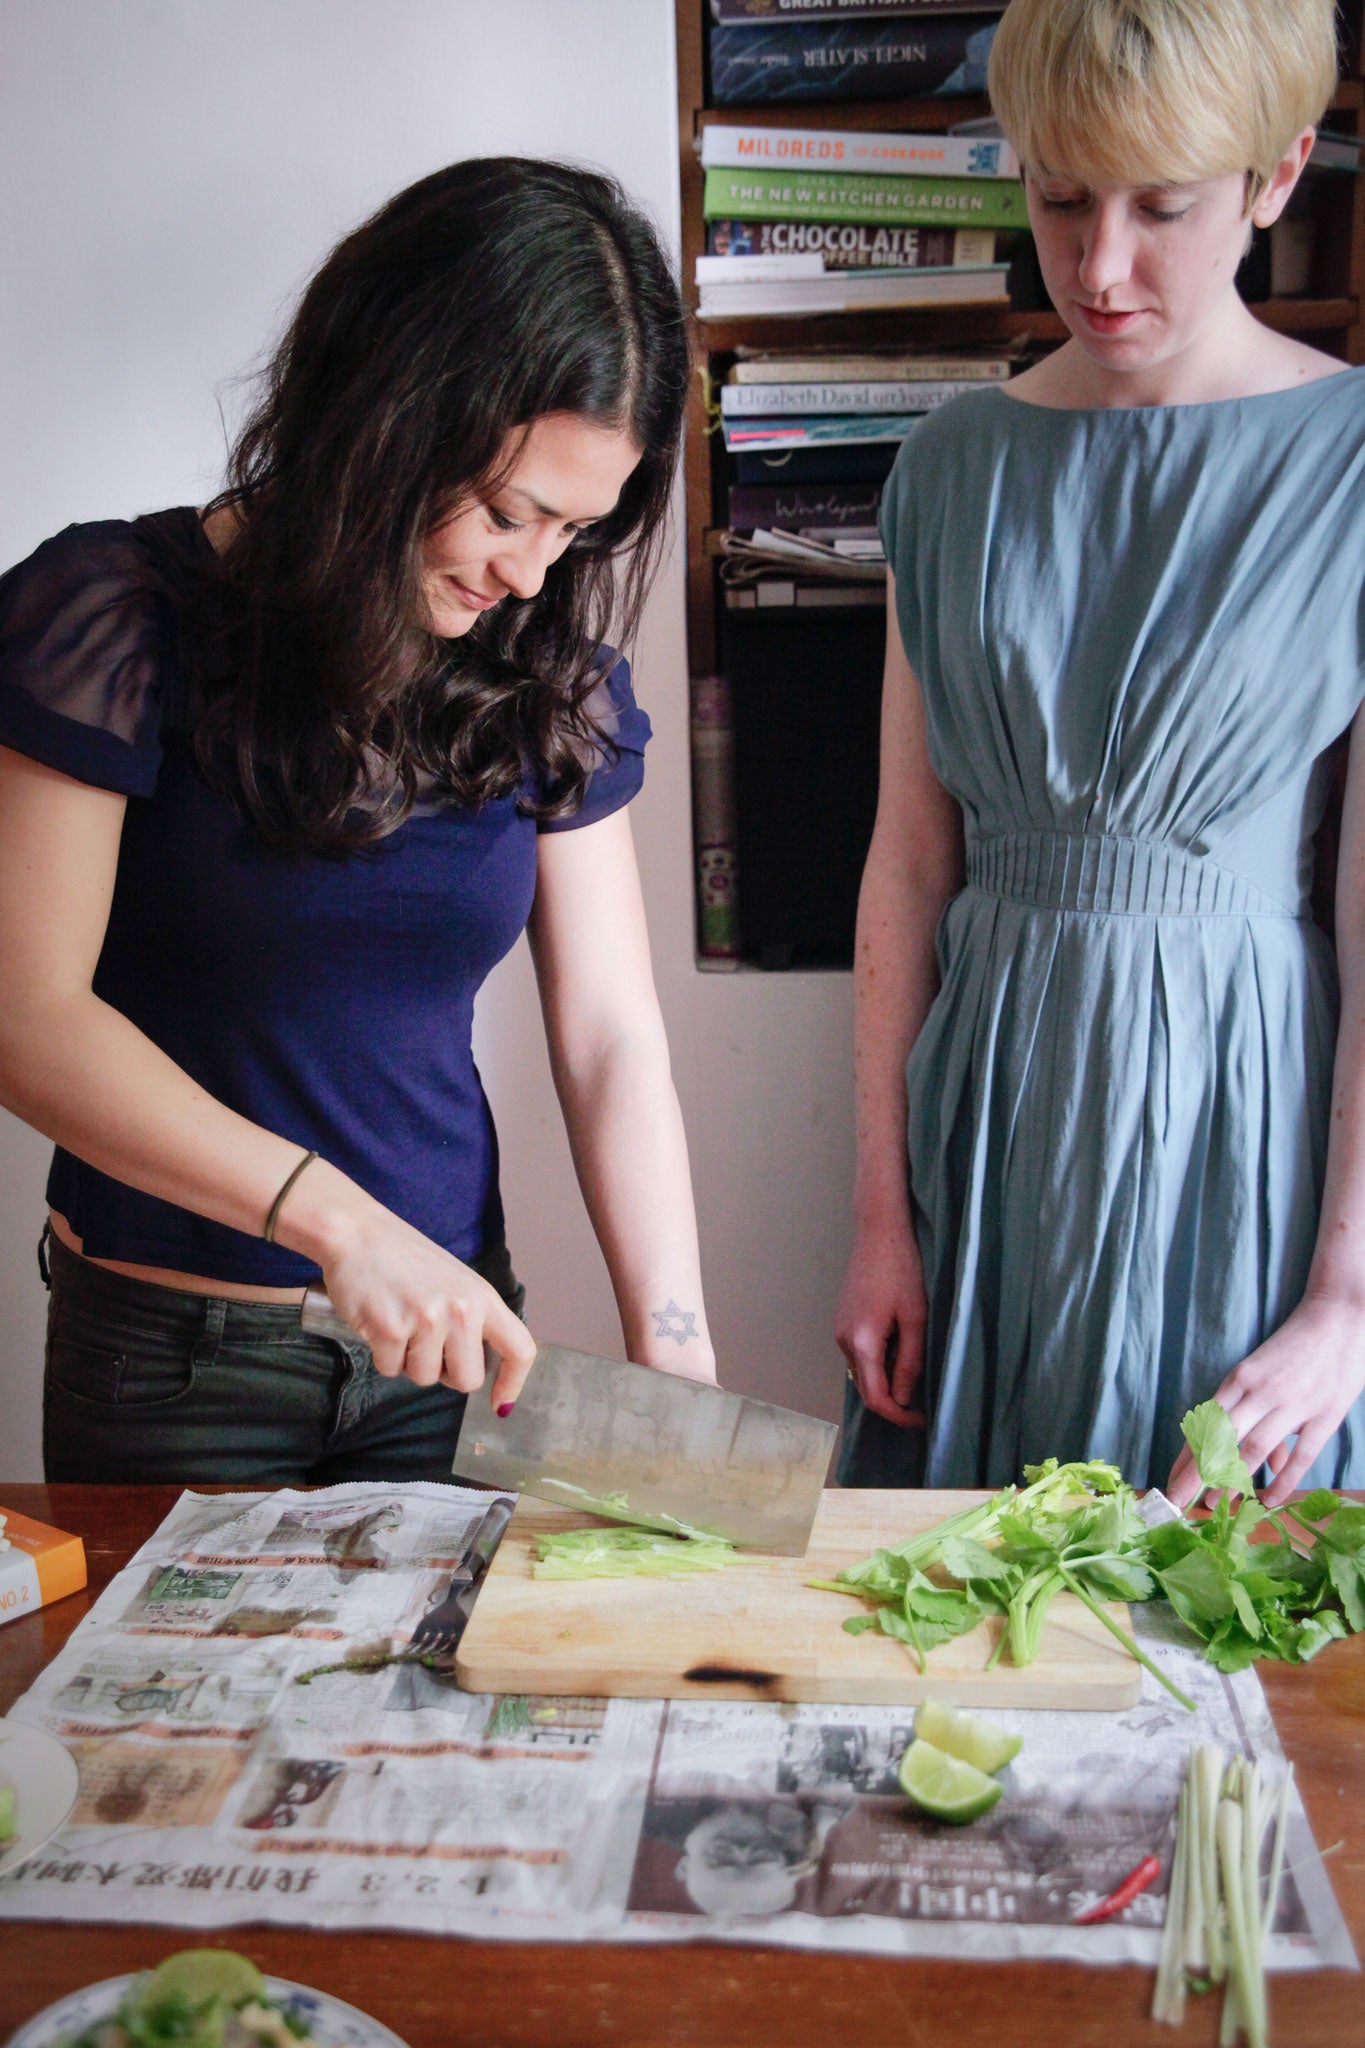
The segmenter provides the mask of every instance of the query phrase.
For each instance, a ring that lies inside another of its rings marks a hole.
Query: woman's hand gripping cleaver
[[[837,1434],[834,1424],[646,1366],[605,1359],[549,1343],[539,1345],[536,1361],[509,1416],[498,1418],[477,1394],[466,1402],[452,1474],[488,1488],[530,1493],[549,1502],[672,1533],[706,1532],[741,1546],[781,1554],[805,1554]],[[309,1288],[302,1310],[303,1326],[319,1334],[358,1341],[319,1288]]]

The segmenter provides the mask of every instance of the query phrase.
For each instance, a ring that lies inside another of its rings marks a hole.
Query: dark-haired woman
[[[684,1140],[655,992],[625,805],[639,787],[648,725],[608,639],[629,639],[658,547],[678,444],[689,361],[678,294],[651,229],[609,179],[553,164],[496,158],[455,165],[406,190],[338,246],[307,289],[213,505],[68,528],[0,581],[0,1098],[57,1143],[48,1192],[50,1286],[43,1449],[49,1479],[270,1482],[447,1477],[462,1397],[484,1384],[486,1344],[498,1357],[492,1400],[513,1402],[535,1355],[503,1236],[495,1133],[471,1053],[472,1006],[479,984],[528,923],[555,1076],[582,1190],[610,1271],[629,1355],[646,1364],[713,1378]],[[319,1278],[363,1345],[305,1335],[298,1317],[304,1286]]]

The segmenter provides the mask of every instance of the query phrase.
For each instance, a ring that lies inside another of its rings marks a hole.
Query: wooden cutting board
[[[826,1490],[805,1558],[753,1558],[726,1570],[678,1580],[536,1581],[531,1574],[537,1533],[585,1526],[593,1518],[522,1496],[487,1575],[457,1654],[456,1679],[468,1691],[489,1693],[905,1704],[929,1697],[964,1705],[1113,1709],[1132,1706],[1141,1694],[1141,1670],[1080,1601],[1061,1593],[1048,1611],[1039,1658],[1021,1669],[1004,1660],[985,1670],[1000,1624],[995,1620],[930,1652],[925,1677],[910,1653],[880,1633],[846,1634],[841,1623],[864,1605],[807,1587],[809,1577],[829,1577],[879,1546],[901,1541],[987,1494],[885,1490]],[[1115,1604],[1106,1611],[1127,1628],[1127,1608]]]

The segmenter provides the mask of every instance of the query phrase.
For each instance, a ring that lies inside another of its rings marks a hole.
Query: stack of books
[[[817,98],[872,100],[984,92],[987,57],[1004,3],[982,6],[971,0],[711,0],[712,23],[708,48],[714,104],[725,105]]]
[[[704,320],[784,316],[930,304],[999,303],[1008,300],[1008,238],[1028,228],[1024,189],[1011,145],[996,137],[860,133],[707,123],[701,140],[708,253],[696,259],[700,317]]]
[[[733,471],[727,494],[727,523],[718,540],[727,605],[732,608],[881,604],[884,600],[886,563],[878,530],[881,491],[901,441],[917,418],[984,382],[1003,381],[1012,372],[1012,358],[999,354],[813,354],[809,356],[741,351],[719,393],[719,415]]]

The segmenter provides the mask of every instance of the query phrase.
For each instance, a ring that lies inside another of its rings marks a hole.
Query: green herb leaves
[[[1249,1499],[1254,1493],[1253,1477],[1242,1458],[1235,1430],[1227,1413],[1216,1401],[1210,1400],[1189,1411],[1182,1420],[1182,1432],[1196,1461],[1203,1487],[1225,1489]]]
[[[1204,1489],[1219,1491],[1207,1520],[1177,1519],[1148,1530],[1134,1495],[1115,1468],[1097,1461],[1025,1467],[1028,1484],[961,1512],[901,1545],[876,1551],[829,1582],[810,1582],[867,1599],[876,1611],[844,1623],[851,1634],[875,1627],[905,1644],[925,1670],[928,1650],[996,1615],[1004,1620],[989,1662],[994,1665],[1005,1652],[1020,1666],[1037,1658],[1049,1604],[1065,1587],[1187,1708],[1192,1703],[1102,1608],[1105,1601],[1143,1602],[1163,1594],[1204,1645],[1207,1658],[1223,1671],[1236,1672],[1261,1656],[1303,1663],[1332,1641],[1365,1628],[1365,1508],[1322,1488],[1277,1514],[1260,1506],[1230,1418],[1216,1401],[1193,1408],[1181,1423]]]
[[[1268,1514],[1257,1500],[1228,1415],[1212,1400],[1191,1411],[1181,1424],[1205,1487],[1224,1489],[1206,1521],[1174,1521],[1150,1532],[1146,1549],[1161,1591],[1204,1644],[1206,1657],[1221,1670],[1234,1673],[1259,1658],[1305,1662],[1330,1642],[1365,1626],[1365,1511],[1324,1488],[1314,1491],[1298,1507]],[[1234,1512],[1231,1494],[1244,1496]]]
[[[941,1642],[971,1630],[992,1614],[1004,1618],[989,1662],[992,1667],[1007,1649],[1013,1662],[1023,1666],[1038,1657],[1046,1614],[1055,1595],[1066,1587],[1187,1706],[1193,1706],[1102,1609],[1102,1601],[1150,1598],[1157,1588],[1143,1553],[1146,1532],[1133,1494],[1113,1467],[1098,1461],[1061,1465],[1054,1459],[1025,1471],[1030,1483],[1022,1490],[1009,1489],[895,1548],[880,1549],[824,1586],[872,1601],[876,1612],[844,1622],[851,1634],[875,1627],[905,1644],[925,1671],[927,1652]]]

